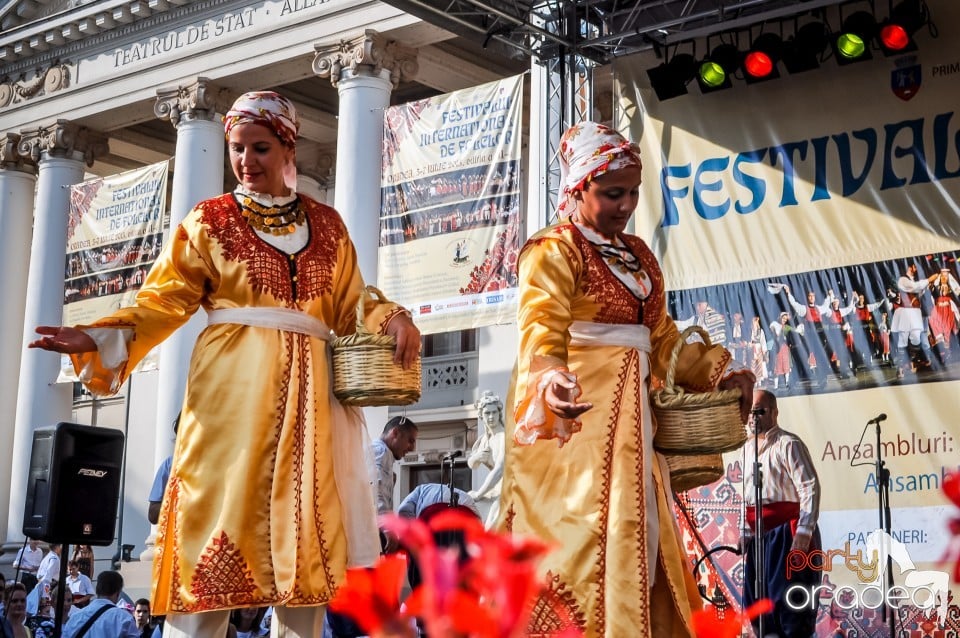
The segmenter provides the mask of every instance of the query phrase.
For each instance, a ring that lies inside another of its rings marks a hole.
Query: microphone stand
[[[765,574],[764,529],[762,514],[763,500],[763,471],[759,456],[759,429],[756,422],[759,412],[753,411],[754,447],[754,455],[753,474],[755,507],[754,556],[755,571],[754,584],[754,601],[766,599]],[[764,614],[758,615],[757,636],[764,637]]]
[[[449,486],[450,494],[449,507],[457,507],[459,500],[459,496],[455,493],[454,482],[455,456],[451,455],[448,458],[450,466],[449,471]]]
[[[878,500],[879,524],[886,534],[883,541],[887,545],[891,532],[891,513],[889,487],[890,481],[890,473],[882,457],[881,430],[880,419],[875,419],[877,461],[876,459],[876,473],[878,488]],[[886,551],[885,582],[887,587],[886,592],[891,591],[894,585],[892,562],[892,558],[888,547]],[[890,636],[894,636],[895,623],[893,611],[888,609],[885,595],[882,607],[882,617],[884,622],[889,622]]]

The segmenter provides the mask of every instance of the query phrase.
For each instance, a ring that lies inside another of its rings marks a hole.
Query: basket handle
[[[677,340],[672,351],[667,370],[664,390],[670,394],[676,393],[675,382],[675,373],[681,349],[687,342],[688,337],[693,334],[698,334],[701,338],[703,342],[708,348],[713,345],[706,330],[699,326],[695,325],[691,325],[685,329]]]
[[[356,314],[356,334],[372,334],[366,328],[364,320],[365,316],[364,312],[365,308],[366,300],[372,296],[376,296],[378,303],[384,303],[388,301],[385,295],[376,287],[372,285],[367,285],[362,292],[357,305]]]

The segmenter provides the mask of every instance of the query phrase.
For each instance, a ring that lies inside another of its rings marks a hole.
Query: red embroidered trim
[[[198,600],[193,607],[195,611],[220,609],[259,602],[258,597],[254,597],[256,586],[248,563],[238,548],[229,538],[223,530],[218,537],[213,537],[202,555],[192,578],[190,591]]]
[[[406,309],[398,306],[391,311],[390,311],[380,323],[378,327],[378,334],[386,334],[387,327],[392,319],[401,314],[406,314],[409,318],[410,312]]]
[[[559,576],[547,571],[547,583],[536,599],[527,628],[526,635],[532,638],[549,638],[571,628],[576,628],[582,631],[586,629],[585,617],[577,602],[573,592],[567,589],[567,585],[561,581]]]
[[[177,237],[179,241],[183,241],[185,242],[189,240],[189,237],[187,232],[180,223],[177,228]]]
[[[233,195],[229,193],[200,203],[200,222],[206,226],[208,235],[220,244],[225,258],[231,261],[240,261],[246,265],[248,278],[253,289],[258,292],[268,294],[290,305],[295,301],[289,256],[271,247],[259,238],[242,216]],[[339,245],[346,237],[346,229],[336,210],[304,197],[300,204],[304,209],[310,230],[309,243],[294,257],[297,279],[296,300],[307,301],[332,291]]]
[[[516,514],[516,511],[512,502],[511,502],[504,520],[504,527],[505,531],[509,532],[513,532],[513,525]]]

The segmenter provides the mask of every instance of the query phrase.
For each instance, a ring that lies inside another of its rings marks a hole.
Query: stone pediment
[[[47,18],[48,17],[74,8],[83,3],[82,0],[8,0],[0,10],[0,32]]]

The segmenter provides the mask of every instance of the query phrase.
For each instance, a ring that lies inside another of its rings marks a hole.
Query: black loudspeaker
[[[34,433],[22,530],[25,536],[49,542],[107,546],[114,542],[124,448],[124,436],[121,431],[106,427],[96,427],[62,422],[55,426],[37,429]]]

